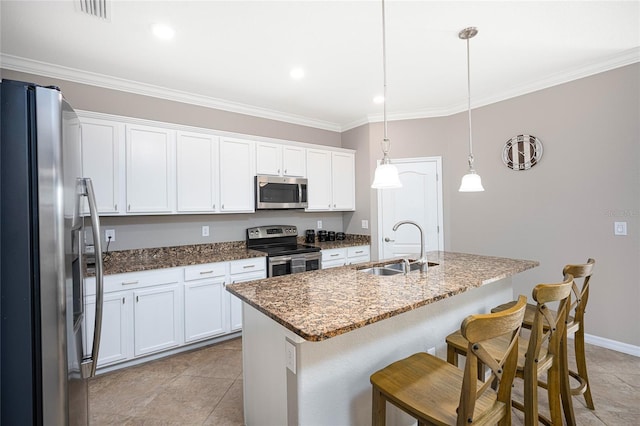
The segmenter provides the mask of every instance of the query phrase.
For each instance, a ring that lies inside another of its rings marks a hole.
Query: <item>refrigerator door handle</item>
[[[83,178],[84,184],[86,191],[84,195],[88,197],[88,202],[95,253],[96,300],[94,333],[91,353],[90,358],[83,360],[81,368],[83,378],[95,377],[98,358],[101,334],[104,290],[103,285],[103,264],[100,234],[100,225],[92,182],[90,178]]]

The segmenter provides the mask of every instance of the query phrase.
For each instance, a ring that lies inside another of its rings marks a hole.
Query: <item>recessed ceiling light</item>
[[[299,67],[298,67],[291,69],[290,74],[291,78],[298,80],[303,78],[305,73],[303,69]]]
[[[175,33],[174,29],[166,25],[162,24],[154,24],[152,28],[153,34],[157,37],[164,40],[169,40],[173,38],[175,34]]]
[[[376,104],[382,104],[384,101],[384,96],[380,95],[378,95],[373,98],[373,102]]]

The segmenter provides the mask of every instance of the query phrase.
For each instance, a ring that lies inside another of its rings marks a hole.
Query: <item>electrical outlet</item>
[[[362,220],[361,223],[361,228],[364,229],[368,229],[368,220]]]
[[[285,362],[286,368],[295,374],[296,374],[296,348],[294,344],[287,340],[285,343],[285,358],[286,356]]]
[[[614,222],[614,235],[627,235],[627,222]]]
[[[317,223],[317,227],[318,229],[322,229],[322,220],[318,220]]]
[[[202,236],[204,237],[208,237],[209,235],[209,226],[205,225],[203,226],[202,227]]]
[[[105,242],[115,242],[116,238],[115,237],[115,230],[113,229],[105,229]]]

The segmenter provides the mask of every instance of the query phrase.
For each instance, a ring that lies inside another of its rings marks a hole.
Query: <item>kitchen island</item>
[[[377,263],[316,271],[230,285],[226,288],[243,301],[243,359],[245,424],[250,425],[362,425],[371,423],[371,389],[369,375],[392,362],[419,351],[434,349],[444,358],[446,335],[459,328],[461,322],[468,314],[488,312],[491,307],[512,299],[511,276],[537,266],[538,262],[447,252],[430,252],[428,260],[439,265],[429,267],[428,272],[413,271],[406,275],[381,276],[371,275],[359,270]],[[411,420],[391,406],[387,412],[389,424],[411,424]]]

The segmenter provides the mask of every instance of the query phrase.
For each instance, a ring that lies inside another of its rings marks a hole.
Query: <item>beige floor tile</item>
[[[137,366],[98,376],[90,382],[91,425],[165,426],[183,425],[234,426],[243,424],[243,392],[241,339],[238,338],[215,345],[176,355]],[[596,410],[587,410],[582,397],[572,398],[578,426],[612,426],[637,424],[640,413],[640,358],[593,346],[587,344],[587,360]],[[524,418],[521,412],[512,409],[512,424],[517,426],[524,425]],[[540,411],[548,413],[545,390],[539,390]],[[521,385],[515,385],[514,395],[522,396]],[[571,348],[570,364],[575,365]]]

